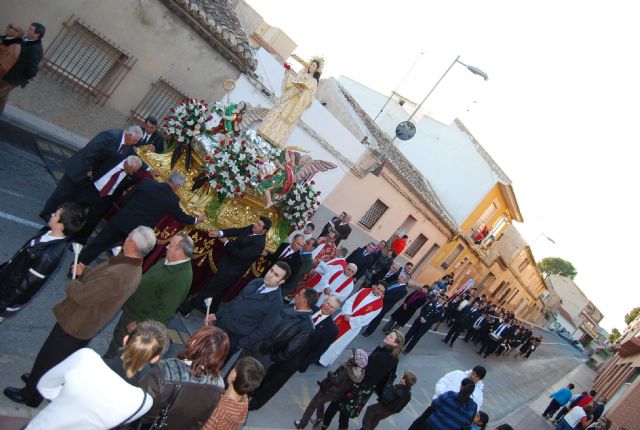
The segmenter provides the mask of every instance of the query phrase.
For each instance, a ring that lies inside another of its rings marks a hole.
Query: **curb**
[[[75,152],[86,145],[87,139],[79,136],[65,129],[50,123],[39,118],[12,105],[7,105],[4,112],[0,117],[0,122],[7,123],[28,131],[36,136],[59,144]]]

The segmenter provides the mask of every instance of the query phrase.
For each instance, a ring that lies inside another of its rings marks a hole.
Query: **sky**
[[[625,328],[624,314],[640,304],[640,289],[633,269],[640,261],[633,225],[638,213],[638,187],[640,183],[640,152],[635,125],[640,124],[640,62],[638,47],[640,33],[634,1],[547,1],[525,2],[503,1],[364,1],[248,0],[249,4],[272,26],[279,27],[297,43],[296,53],[304,58],[322,54],[327,59],[323,77],[347,76],[385,94],[390,94],[400,83],[419,56],[417,64],[397,92],[419,103],[455,58],[481,69],[490,76],[486,82],[460,65],[454,66],[424,105],[425,112],[446,124],[458,117],[511,178],[525,222],[516,226],[530,243],[537,260],[554,255],[571,261],[579,273],[575,281],[606,317],[600,324],[607,330]]]

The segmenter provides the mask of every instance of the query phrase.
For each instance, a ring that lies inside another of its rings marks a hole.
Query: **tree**
[[[548,257],[541,260],[538,264],[539,268],[541,272],[547,275],[556,274],[562,276],[568,277],[574,279],[577,274],[576,270],[572,263],[568,261],[561,258],[555,257]]]
[[[625,315],[625,321],[628,326],[640,313],[640,307],[634,307],[630,312]]]
[[[609,336],[609,342],[612,344],[614,344],[621,335],[621,334],[617,328],[613,328],[610,335]]]

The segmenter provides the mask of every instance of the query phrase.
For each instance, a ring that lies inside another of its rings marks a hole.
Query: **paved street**
[[[460,340],[453,348],[441,343],[443,333],[428,333],[410,355],[401,357],[399,373],[408,368],[413,370],[419,377],[410,405],[400,414],[383,421],[378,429],[405,429],[430,401],[436,380],[446,372],[456,369],[468,369],[477,364],[484,364],[488,370],[485,384],[483,408],[495,423],[520,408],[535,404],[534,412],[540,413],[544,407],[544,397],[549,389],[568,382],[565,378],[571,378],[580,390],[588,388],[594,374],[580,364],[587,358],[554,334],[544,332],[545,341],[529,360],[516,361],[512,358],[491,358],[486,360],[475,354],[474,349]],[[2,239],[0,246],[0,257],[4,262],[43,223],[36,216],[54,186],[54,176],[59,176],[61,160],[66,156],[62,149],[40,138],[34,138],[0,123],[0,231]],[[19,375],[29,370],[37,351],[55,322],[50,308],[63,297],[65,281],[64,273],[72,258],[68,254],[57,275],[37,297],[18,315],[0,324],[0,336],[3,340],[0,350],[0,381],[5,385],[19,385]],[[317,389],[316,381],[324,377],[327,369],[313,366],[306,374],[294,376],[273,400],[259,411],[250,414],[247,426],[255,428],[292,428],[292,420],[300,416],[304,408]],[[201,316],[194,312],[187,320],[177,317],[171,322],[172,338],[176,343],[169,353],[178,351],[188,332],[197,329]],[[0,400],[0,415],[27,416],[36,412],[28,408],[20,408],[1,395]],[[382,341],[383,334],[379,332],[367,338],[358,337],[352,345],[370,351]],[[105,351],[112,331],[109,325],[90,345],[101,353]],[[331,428],[338,428],[336,418]],[[439,331],[446,330],[443,324]],[[351,428],[358,428],[353,422]]]

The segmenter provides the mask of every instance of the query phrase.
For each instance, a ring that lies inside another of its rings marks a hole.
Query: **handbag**
[[[396,376],[396,374],[392,372],[389,376],[382,391],[382,398],[385,400],[393,400],[394,398],[394,383]]]
[[[168,415],[170,410],[179,394],[181,388],[181,384],[176,384],[173,388],[172,393],[166,405],[162,408],[160,412],[151,425],[148,430],[166,430],[168,427]]]
[[[346,413],[351,418],[356,418],[360,413],[364,406],[365,406],[374,390],[373,388],[362,388],[356,383],[344,396],[342,401],[339,406],[340,411]]]

